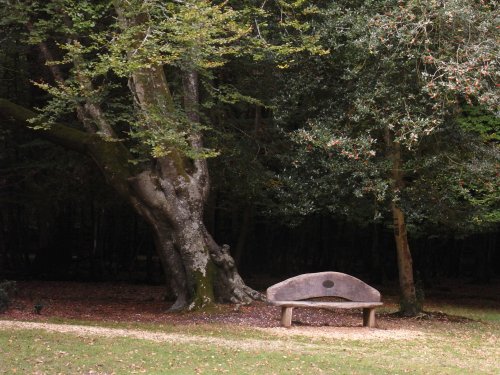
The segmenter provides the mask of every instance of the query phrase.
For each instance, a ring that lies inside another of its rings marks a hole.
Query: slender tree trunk
[[[399,204],[400,194],[404,186],[401,149],[399,142],[393,140],[389,129],[386,129],[386,145],[388,150],[388,154],[392,161],[391,174],[394,195],[391,204],[391,210],[393,218],[393,227],[397,253],[397,258],[401,298],[400,307],[400,313],[407,316],[415,316],[423,309],[420,302],[417,298],[413,272],[413,263],[408,241],[408,236],[405,219],[405,215]]]
[[[397,257],[399,276],[399,282],[401,295],[400,312],[405,315],[409,316],[413,316],[417,314],[421,311],[421,307],[416,295],[416,291],[413,274],[413,265],[412,258],[409,246],[404,214],[402,210],[393,202],[392,205],[392,211],[394,223],[394,234],[397,251]]]

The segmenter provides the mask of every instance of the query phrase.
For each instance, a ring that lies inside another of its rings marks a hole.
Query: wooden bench
[[[335,272],[320,272],[300,275],[286,280],[272,286],[267,289],[267,297],[269,304],[282,307],[281,325],[285,327],[291,327],[292,313],[294,307],[306,307],[332,309],[337,308],[348,309],[363,308],[363,326],[370,327],[375,327],[375,308],[383,305],[379,291],[368,285],[362,281],[352,276],[343,273]],[[319,297],[340,297],[349,301],[332,302],[312,301],[305,301],[306,299]]]

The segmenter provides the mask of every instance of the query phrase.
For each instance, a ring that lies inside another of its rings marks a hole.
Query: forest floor
[[[17,291],[8,310],[0,316],[2,320],[45,322],[72,321],[78,322],[125,323],[135,323],[185,325],[220,324],[259,328],[280,328],[280,309],[259,301],[247,306],[219,305],[209,311],[201,312],[179,313],[168,312],[169,302],[164,301],[164,288],[160,286],[124,284],[30,281],[17,282]],[[397,289],[393,287],[382,288],[384,306],[377,310],[377,324],[379,329],[374,331],[373,335],[367,335],[362,326],[362,317],[359,310],[339,310],[331,311],[320,309],[294,309],[293,330],[277,330],[281,332],[307,331],[315,335],[330,331],[332,335],[348,335],[359,336],[366,339],[384,336],[384,330],[393,338],[415,333],[420,328],[431,322],[442,322],[448,324],[464,322],[470,319],[460,315],[461,309],[476,308],[500,311],[500,280],[486,285],[479,285],[462,281],[442,281],[437,288],[428,289],[424,308],[428,313],[415,318],[402,318],[393,313],[397,310]],[[445,313],[441,311],[443,306],[450,306],[451,312]],[[39,315],[36,310],[36,304],[40,308]],[[334,331],[328,327],[335,327]]]

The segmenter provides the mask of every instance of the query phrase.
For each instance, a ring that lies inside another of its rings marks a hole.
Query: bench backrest
[[[300,275],[286,280],[274,285],[267,289],[267,298],[271,301],[293,301],[319,297],[339,297],[358,302],[381,302],[380,292],[362,281],[352,276],[343,273],[335,272],[320,272]]]

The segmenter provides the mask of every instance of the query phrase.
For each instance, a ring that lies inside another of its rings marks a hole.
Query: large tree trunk
[[[401,147],[399,142],[393,140],[389,129],[386,129],[386,144],[388,151],[388,155],[392,161],[391,174],[393,191],[394,195],[391,202],[391,208],[393,219],[393,226],[395,242],[396,244],[400,291],[401,295],[400,308],[400,313],[406,316],[414,316],[421,312],[422,308],[421,303],[417,298],[413,272],[413,263],[409,245],[404,212],[399,204],[400,196],[401,192],[404,187],[404,176],[402,168],[403,164],[402,162]]]
[[[131,155],[121,142],[110,142],[96,134],[90,134],[59,124],[53,124],[49,130],[36,132],[36,134],[73,150],[89,155],[100,169],[108,182],[150,225],[154,234],[157,251],[176,298],[173,309],[201,308],[216,301],[238,303],[248,303],[263,296],[245,285],[238,273],[226,245],[218,246],[206,229],[202,219],[204,206],[207,197],[208,177],[204,168],[204,161],[193,161],[191,168],[184,168],[175,155],[168,158],[157,159],[153,166],[137,171],[129,162]],[[27,120],[36,116],[33,112],[0,98],[0,121],[11,123],[25,127],[32,126]]]
[[[204,203],[196,187],[187,183],[174,187],[169,180],[162,177],[160,172],[148,171],[130,179],[133,189],[132,201],[137,201],[134,205],[139,213],[143,216],[153,229],[160,258],[171,280],[171,286],[178,299],[171,309],[191,308],[200,308],[212,303],[216,300],[237,303],[248,303],[255,299],[262,299],[261,295],[245,285],[236,269],[234,260],[229,254],[228,245],[218,246],[207,230],[202,220]]]

